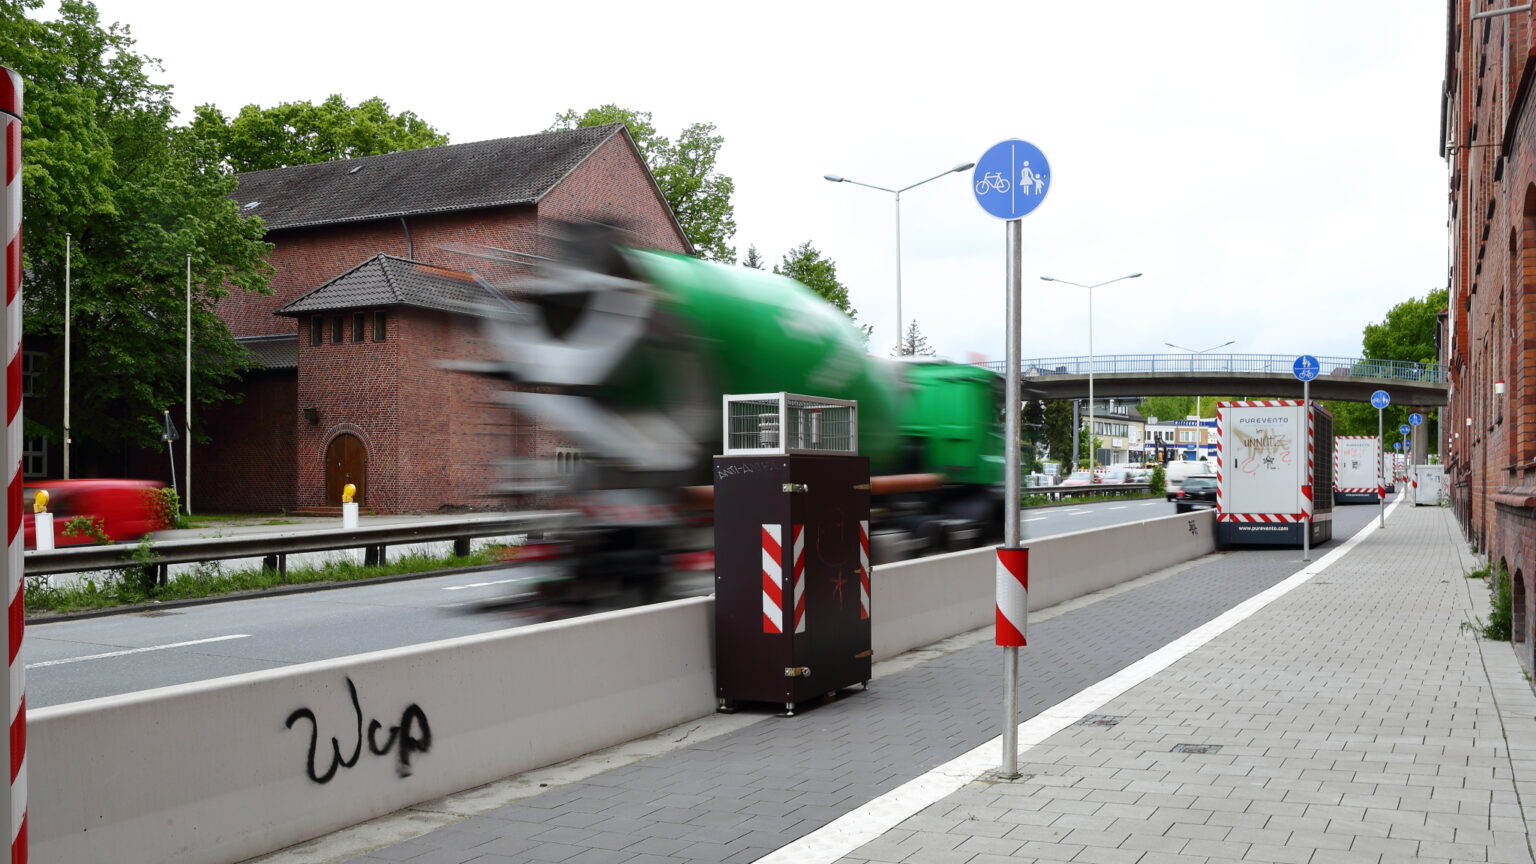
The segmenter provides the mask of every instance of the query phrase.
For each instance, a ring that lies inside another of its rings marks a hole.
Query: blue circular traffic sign
[[[1051,186],[1051,169],[1043,152],[1029,142],[1018,139],[1008,139],[992,146],[978,159],[973,172],[973,187],[976,201],[989,214],[1000,219],[1014,220],[1030,213],[1042,203]]]
[[[1399,428],[1400,434],[1404,435],[1408,435],[1410,432],[1410,426],[1406,424],[1402,424]]]
[[[1293,364],[1293,373],[1298,380],[1305,382],[1313,380],[1317,377],[1320,370],[1320,362],[1312,355],[1300,355]]]
[[[1411,426],[1418,426],[1424,421],[1422,414],[1416,412],[1410,414],[1408,419]]]
[[[1385,390],[1377,390],[1372,394],[1370,399],[1371,405],[1379,410],[1384,409],[1390,405],[1390,396]]]
[[[1396,451],[1402,451],[1402,442],[1393,442],[1393,449]]]

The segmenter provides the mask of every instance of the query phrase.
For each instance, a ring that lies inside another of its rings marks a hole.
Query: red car
[[[76,479],[72,480],[38,481],[24,486],[24,548],[35,549],[36,545],[33,505],[38,490],[43,489],[49,492],[48,512],[54,514],[55,545],[60,547],[96,542],[90,535],[65,536],[64,529],[70,519],[80,516],[94,517],[112,541],[135,540],[152,531],[169,527],[160,519],[157,491],[166,485],[160,481],[116,479]]]

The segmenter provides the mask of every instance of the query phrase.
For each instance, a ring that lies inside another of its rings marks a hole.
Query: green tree
[[[1024,474],[1040,473],[1041,451],[1045,446],[1045,404],[1043,400],[1025,400],[1021,410],[1021,469]]]
[[[72,235],[72,323],[75,383],[88,386],[89,398],[73,398],[73,434],[77,441],[107,445],[156,444],[162,408],[182,403],[187,258],[190,254],[193,287],[194,402],[202,407],[232,398],[227,387],[249,363],[247,352],[233,340],[213,306],[229,289],[265,291],[268,268],[261,221],[243,217],[230,196],[236,180],[221,170],[218,155],[203,142],[172,129],[171,87],[150,80],[159,62],[137,53],[126,25],[102,26],[96,6],[83,0],[63,0],[53,21],[36,20],[26,14],[42,8],[41,0],[14,0],[0,5],[0,56],[26,77],[23,178],[26,231],[24,247],[24,325],[29,344],[44,347],[63,331],[63,283],[66,234]],[[29,433],[57,437],[57,430],[40,425],[36,415],[28,415]],[[62,364],[53,357],[46,368],[57,392]]]
[[[921,333],[918,322],[914,319],[908,326],[898,350],[899,356],[934,356],[936,352],[929,344],[927,338]]]
[[[847,288],[837,278],[835,263],[806,241],[785,254],[780,265],[773,267],[774,273],[795,279],[819,295],[848,316],[867,341],[872,330],[871,326],[858,324],[857,311],[851,305]]]
[[[1427,363],[1438,362],[1435,336],[1438,313],[1446,308],[1449,292],[1445,289],[1434,289],[1423,298],[1411,298],[1392,307],[1382,322],[1365,325],[1362,341],[1365,359],[1392,360]]]
[[[1064,469],[1070,471],[1075,466],[1071,466],[1073,426],[1073,400],[1067,399],[1041,400],[1042,433],[1046,451],[1050,459],[1060,462]]]
[[[448,144],[446,137],[409,110],[394,114],[383,100],[375,96],[350,107],[341,95],[332,95],[317,106],[307,101],[283,103],[266,109],[250,103],[231,118],[211,104],[196,107],[189,134],[209,143],[223,158],[230,171],[244,172],[381,154]]]
[[[612,104],[606,104],[582,113],[571,110],[557,116],[551,131],[624,122],[648,165],[663,195],[697,254],[702,258],[729,263],[735,261],[735,249],[727,243],[737,230],[731,200],[735,181],[717,171],[716,165],[723,138],[712,124],[696,123],[684,128],[675,142],[659,134],[651,122],[651,112],[635,111]]]
[[[1143,417],[1156,417],[1161,421],[1180,420],[1195,413],[1195,398],[1186,396],[1153,396],[1144,398],[1138,410]]]
[[[743,266],[760,270],[766,270],[764,260],[754,245],[750,245],[746,257],[742,262]]]

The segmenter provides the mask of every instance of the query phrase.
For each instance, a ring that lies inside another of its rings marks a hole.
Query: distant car
[[[1119,470],[1106,470],[1099,473],[1095,482],[1108,485],[1120,485],[1130,482],[1127,472]]]
[[[1144,468],[1126,468],[1127,482],[1139,484],[1150,482],[1151,470]]]
[[[1202,461],[1175,460],[1169,462],[1165,468],[1165,479],[1166,499],[1174,502],[1177,492],[1186,478],[1190,476],[1211,474],[1213,466],[1210,462]]]
[[[1059,484],[1062,486],[1086,486],[1099,482],[1098,478],[1091,472],[1087,471],[1074,471]]]
[[[54,514],[55,546],[79,545],[96,542],[90,535],[65,536],[64,529],[70,519],[81,516],[95,517],[108,538],[114,541],[136,540],[150,532],[168,527],[159,518],[156,493],[166,485],[158,481],[119,479],[76,479],[72,480],[38,481],[24,485],[24,548],[36,549],[35,524],[33,504],[38,490],[45,489],[49,492],[48,512]]]
[[[1175,494],[1176,513],[1184,513],[1199,509],[1207,509],[1216,507],[1217,477],[1213,473],[1204,475],[1192,475],[1184,479],[1182,486]]]

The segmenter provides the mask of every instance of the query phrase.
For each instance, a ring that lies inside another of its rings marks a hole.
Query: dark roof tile
[[[534,203],[604,142],[623,129],[622,123],[598,126],[274,169],[240,174],[235,198],[242,206],[242,214],[260,216],[269,231],[440,212]]]
[[[249,350],[262,368],[270,370],[289,370],[297,368],[297,336],[291,335],[249,337],[236,340]]]
[[[435,266],[381,253],[280,308],[274,314],[293,317],[320,312],[401,305],[461,313],[475,313],[490,305],[507,305],[505,298],[472,273]]]

